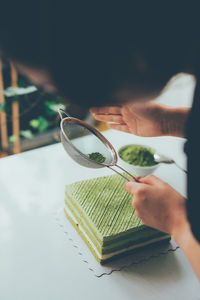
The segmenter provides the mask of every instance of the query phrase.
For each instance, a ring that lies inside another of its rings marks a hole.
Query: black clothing
[[[194,97],[193,104],[187,123],[186,129],[186,133],[187,141],[185,145],[185,152],[187,155],[188,172],[187,185],[187,203],[186,201],[188,217],[193,233],[198,241],[200,241],[200,85],[197,80],[197,82]]]

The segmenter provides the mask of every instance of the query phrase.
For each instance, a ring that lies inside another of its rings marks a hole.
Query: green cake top
[[[87,220],[94,229],[103,237],[107,237],[131,230],[137,231],[145,227],[139,218],[134,215],[135,211],[131,204],[131,200],[133,196],[125,191],[124,186],[125,182],[124,179],[117,175],[112,175],[110,176],[100,177],[89,180],[77,182],[66,186],[66,193],[71,202],[79,211],[83,218]]]

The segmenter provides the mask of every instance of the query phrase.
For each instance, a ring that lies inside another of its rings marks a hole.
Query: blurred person
[[[0,45],[1,53],[4,57],[12,60],[20,72],[26,76],[34,83],[45,88],[48,92],[59,93],[72,102],[84,106],[90,107],[96,119],[116,123],[109,126],[116,129],[142,136],[156,136],[169,135],[187,138],[185,149],[188,160],[188,194],[186,200],[169,185],[152,175],[140,179],[140,183],[132,181],[125,184],[126,191],[134,195],[132,203],[136,210],[136,214],[141,218],[144,224],[170,234],[182,249],[200,280],[200,220],[199,216],[200,206],[198,183],[198,172],[200,168],[200,144],[197,139],[200,122],[200,49],[198,5],[194,2],[186,3],[174,1],[172,8],[169,3],[146,1],[103,1],[99,2],[91,1],[73,1],[69,2],[43,1],[18,1],[14,2],[8,0],[1,4],[0,33]],[[170,78],[179,72],[183,72],[194,75],[196,79],[196,86],[192,110],[184,108],[170,108],[152,101],[162,90]]]

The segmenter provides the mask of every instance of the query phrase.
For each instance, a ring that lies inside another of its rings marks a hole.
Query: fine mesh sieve
[[[63,110],[59,108],[59,114],[61,118],[60,126],[61,130],[61,141],[66,151],[74,161],[83,166],[90,168],[99,168],[108,167],[127,181],[131,180],[113,168],[116,167],[120,169],[129,176],[133,178],[138,182],[139,182],[135,177],[123,168],[118,165],[117,162],[118,159],[117,154],[114,148],[110,142],[96,129],[85,122],[76,118],[70,116]],[[99,153],[105,158],[104,162],[98,162],[90,158],[89,155],[92,153]],[[73,137],[82,137],[85,136],[85,138],[79,139]],[[62,116],[65,115],[65,117]]]

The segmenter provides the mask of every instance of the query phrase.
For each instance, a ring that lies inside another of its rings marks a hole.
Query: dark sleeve
[[[185,144],[185,152],[187,156],[188,177],[187,178],[187,203],[186,201],[188,218],[191,225],[192,231],[198,241],[200,241],[200,84],[197,83],[194,96],[193,105],[187,122],[186,129],[186,133],[187,141]]]

